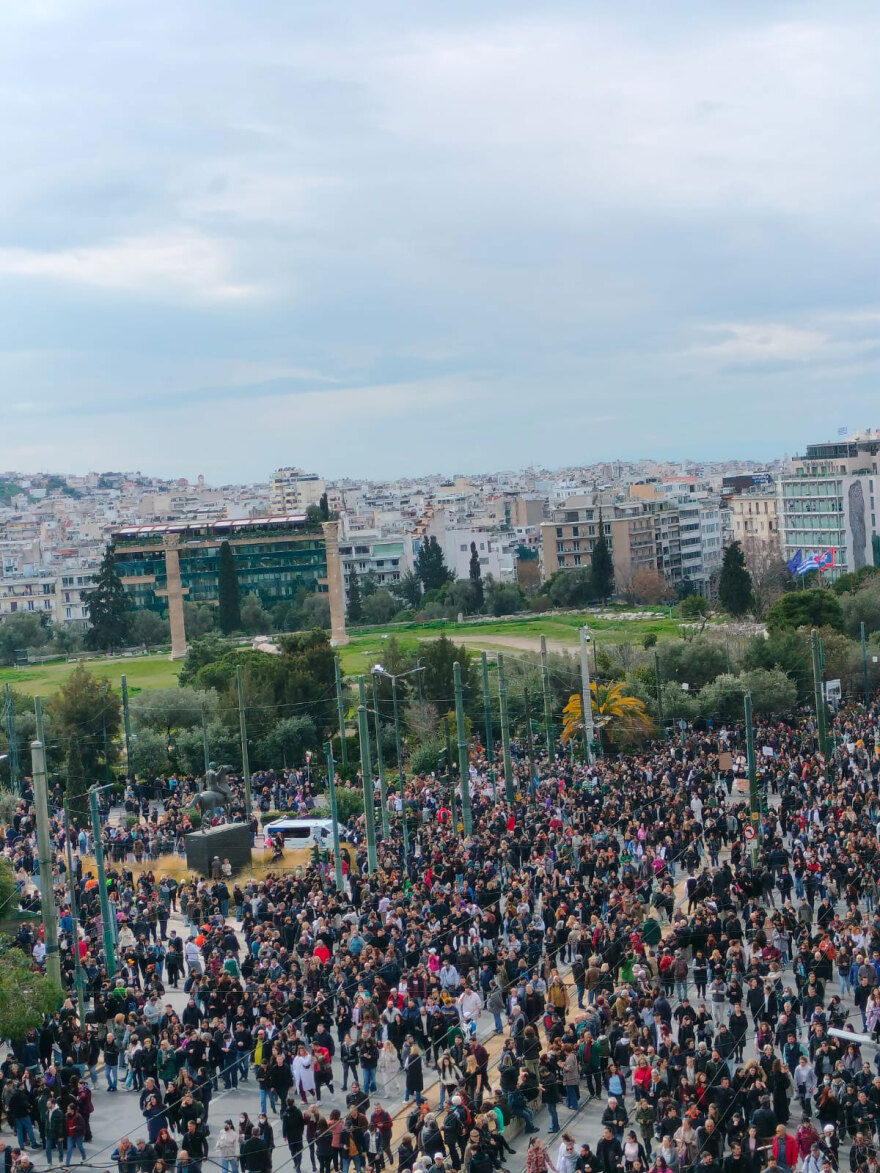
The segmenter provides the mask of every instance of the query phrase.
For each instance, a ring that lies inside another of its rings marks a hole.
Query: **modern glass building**
[[[257,594],[265,608],[292,599],[300,588],[317,593],[328,592],[327,546],[321,527],[310,525],[305,515],[289,515],[249,519],[155,525],[123,528],[112,535],[116,570],[135,607],[161,612],[168,609],[168,577],[166,564],[169,542],[173,542],[177,549],[183,598],[192,603],[218,603],[219,550],[223,541],[228,541],[235,561],[241,595]]]

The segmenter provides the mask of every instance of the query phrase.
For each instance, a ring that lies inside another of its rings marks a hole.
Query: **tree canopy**
[[[224,634],[230,634],[241,629],[241,607],[240,590],[234,556],[228,541],[222,541],[219,550],[218,585],[218,614],[220,630]]]
[[[48,703],[47,711],[51,719],[54,745],[53,758],[62,760],[67,778],[67,794],[72,818],[81,826],[86,825],[89,819],[87,793],[88,787],[99,777],[99,762],[111,764],[116,758],[116,739],[121,723],[121,705],[108,680],[97,678],[82,665],[78,665]]]
[[[820,587],[808,590],[796,590],[790,591],[779,597],[769,610],[766,619],[767,626],[770,631],[783,630],[793,630],[802,627],[819,627],[827,625],[842,632],[844,624],[844,615],[839,597],[829,590]]]
[[[450,576],[444,557],[443,551],[436,537],[432,535],[420,547],[417,558],[416,571],[426,592],[439,589],[449,580]]]
[[[614,570],[611,549],[604,531],[604,526],[600,513],[599,534],[593,546],[591,557],[591,571],[593,588],[597,597],[604,602],[611,596],[614,590]]]

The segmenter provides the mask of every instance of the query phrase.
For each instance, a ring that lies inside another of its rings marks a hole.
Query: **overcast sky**
[[[835,434],[838,427],[880,426],[880,223],[880,11],[875,3],[738,0],[737,4],[470,0],[149,0],[5,0],[0,9],[0,388],[0,468],[82,471],[113,468],[223,480],[264,479],[279,464],[298,464],[330,475],[384,475],[586,462],[612,457],[769,457]]]

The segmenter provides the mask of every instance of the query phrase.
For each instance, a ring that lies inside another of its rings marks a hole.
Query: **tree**
[[[131,615],[130,601],[116,571],[112,545],[108,545],[103,557],[94,589],[88,592],[85,596],[90,626],[86,636],[86,645],[92,649],[107,651],[124,646],[129,638]]]
[[[718,587],[719,602],[733,617],[740,617],[751,609],[753,602],[751,577],[746,567],[744,555],[739,541],[734,541],[729,544],[724,553]]]
[[[417,557],[416,571],[425,591],[438,590],[448,582],[451,576],[446,566],[442,549],[435,536],[431,535],[421,547]]]
[[[611,682],[603,685],[593,681],[590,686],[593,716],[604,719],[607,736],[617,744],[632,744],[645,739],[651,733],[651,723],[646,706],[642,700],[627,693],[625,683]],[[572,693],[563,711],[562,741],[567,741],[584,728],[582,701],[580,693]]]
[[[860,635],[861,623],[864,622],[867,635],[880,630],[880,579],[873,578],[863,583],[855,593],[842,595],[841,601],[846,633],[856,637]]]
[[[591,570],[585,567],[570,570],[562,569],[554,573],[543,589],[550,598],[555,607],[564,608],[572,608],[585,605],[595,600],[597,595]]]
[[[330,519],[330,513],[327,493],[325,491],[321,496],[319,502],[319,507],[321,514],[321,518],[326,521]]]
[[[0,1036],[15,1043],[24,1039],[29,1030],[40,1025],[47,1014],[52,1014],[57,1008],[64,996],[63,992],[54,985],[49,977],[32,968],[30,958],[18,948],[14,947],[8,938],[0,938]]]
[[[603,603],[612,595],[614,588],[614,571],[611,550],[604,531],[604,524],[600,512],[599,523],[599,535],[594,544],[591,555],[591,570],[595,593]]]
[[[347,616],[349,622],[354,625],[363,622],[363,613],[359,580],[354,566],[352,565],[349,570]]]
[[[469,577],[474,593],[474,610],[481,611],[484,605],[484,591],[481,565],[475,541],[471,541],[470,550]]]
[[[686,683],[693,689],[700,689],[727,670],[727,657],[725,651],[720,645],[705,639],[697,639],[687,642],[665,643],[659,655],[660,671],[662,679],[666,681],[673,681],[678,685]]]
[[[79,664],[48,703],[47,710],[52,719],[56,761],[59,753],[68,775],[68,793],[72,817],[81,825],[88,825],[87,787],[100,775],[99,762],[110,764],[116,759],[115,739],[120,729],[120,701],[107,680],[98,679]]]
[[[300,612],[302,625],[305,629],[320,628],[329,630],[331,626],[329,598],[326,594],[312,593],[304,600]]]
[[[501,616],[516,613],[525,609],[526,605],[526,600],[521,588],[517,583],[504,583],[487,576],[485,602],[486,610],[494,616]]]
[[[424,670],[422,679],[424,699],[436,704],[440,710],[445,712],[452,706],[454,693],[453,666],[456,661],[460,663],[463,691],[466,696],[477,696],[477,683],[471,655],[465,647],[456,647],[447,636],[442,635],[439,639],[428,641],[420,647],[420,656]]]
[[[791,576],[777,546],[765,542],[767,541],[746,541],[744,548],[746,565],[751,576],[754,614],[758,617],[763,617],[774,601],[790,587]]]
[[[15,663],[16,653],[23,650],[40,648],[46,643],[47,633],[37,614],[19,613],[0,620],[0,663],[10,665]]]
[[[145,729],[133,738],[131,749],[132,753],[131,773],[140,776],[156,776],[167,772],[170,764],[168,750],[168,743],[162,733]]]
[[[147,645],[166,643],[170,637],[170,626],[168,621],[152,611],[145,609],[141,609],[133,612],[131,616],[129,636],[132,643]]]
[[[218,584],[218,610],[220,631],[226,636],[241,629],[240,591],[235,561],[229,542],[225,540],[220,544],[219,555]]]
[[[802,701],[812,696],[813,689],[812,661],[809,640],[806,632],[789,629],[770,631],[768,639],[760,635],[747,642],[742,657],[742,667],[747,672],[758,669],[779,670],[794,682],[798,696]]]
[[[702,617],[706,615],[708,611],[708,604],[706,599],[700,595],[689,595],[681,601],[679,608],[681,617],[687,619],[694,619]]]
[[[391,590],[404,606],[410,609],[416,609],[421,602],[422,592],[421,580],[412,571],[406,570],[398,582],[392,585]]]
[[[429,702],[421,702],[415,700],[406,705],[401,714],[402,726],[417,743],[423,744],[432,740],[439,726],[439,713],[436,705]]]
[[[844,618],[840,600],[833,592],[822,588],[808,590],[799,590],[787,592],[775,601],[765,618],[769,631],[794,630],[800,627],[819,627],[827,625],[839,631],[843,630]]]
[[[660,572],[644,567],[635,571],[632,578],[630,593],[634,602],[644,604],[660,604],[674,597],[674,592]]]
[[[145,689],[132,698],[130,705],[132,725],[139,734],[143,731],[161,732],[164,740],[170,741],[175,730],[192,728],[201,725],[201,713],[203,706],[208,717],[214,720],[219,708],[219,696],[215,690],[198,690],[190,686]]]
[[[368,624],[379,625],[388,623],[399,611],[399,605],[387,589],[381,587],[363,601],[363,621]]]
[[[185,600],[183,604],[185,629],[187,637],[190,641],[196,640],[206,635],[214,630],[216,615],[216,609],[208,604],[196,604]]]
[[[263,608],[262,603],[258,595],[249,593],[241,602],[240,611],[240,623],[242,630],[249,634],[264,634],[272,630],[272,622],[270,614]]]
[[[291,716],[278,721],[270,732],[258,743],[258,752],[261,759],[270,764],[272,768],[299,766],[303,764],[306,750],[318,748],[318,736],[315,725],[310,718],[302,716]]]

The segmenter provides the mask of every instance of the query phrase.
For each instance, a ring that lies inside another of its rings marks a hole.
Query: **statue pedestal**
[[[239,823],[223,825],[203,831],[194,831],[186,836],[186,857],[187,867],[199,872],[206,877],[210,875],[210,866],[215,855],[222,861],[228,858],[234,873],[249,867],[252,861],[251,850],[251,830],[248,824]]]

